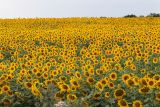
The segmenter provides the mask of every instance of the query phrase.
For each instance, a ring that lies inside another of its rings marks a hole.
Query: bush
[[[146,17],[160,17],[160,13],[151,13]]]
[[[131,18],[138,17],[136,15],[132,14],[131,15],[127,15],[123,17],[125,18]]]

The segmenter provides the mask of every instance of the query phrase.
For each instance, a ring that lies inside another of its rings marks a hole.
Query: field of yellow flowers
[[[41,18],[39,19],[1,19],[0,22],[0,107],[60,107],[160,107],[160,18],[45,18]]]

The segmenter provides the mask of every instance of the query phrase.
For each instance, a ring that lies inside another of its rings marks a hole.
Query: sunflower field
[[[38,18],[34,19],[0,19],[0,107],[159,107],[160,105],[160,18]]]

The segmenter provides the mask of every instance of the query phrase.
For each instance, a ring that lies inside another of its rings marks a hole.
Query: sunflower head
[[[156,98],[155,99],[160,102],[160,92],[159,92],[158,93],[157,92],[155,96]]]
[[[133,101],[132,107],[142,107],[142,102],[140,100],[137,100]]]
[[[77,96],[74,94],[68,94],[67,96],[67,100],[70,102],[75,102],[77,100]]]
[[[118,101],[118,105],[121,107],[129,107],[128,102],[124,99],[122,99]]]
[[[111,73],[109,77],[110,79],[115,81],[117,79],[117,75],[114,71],[113,73]]]
[[[127,94],[126,93],[123,89],[119,88],[121,89],[116,89],[114,93],[114,97],[117,99],[120,99]]]

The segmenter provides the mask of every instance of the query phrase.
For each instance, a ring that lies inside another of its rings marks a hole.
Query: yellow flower
[[[123,74],[122,77],[123,82],[125,82],[132,77],[128,74]]]
[[[118,100],[118,105],[121,107],[129,107],[128,102],[124,99],[120,99],[122,100]]]
[[[69,86],[66,84],[61,84],[59,87],[61,92],[66,92],[70,90]]]
[[[155,96],[156,98],[155,99],[160,102],[160,92],[156,93]]]
[[[70,84],[76,87],[80,87],[80,86],[77,80],[75,79],[71,79],[70,82]]]
[[[31,82],[27,82],[24,84],[27,89],[32,89],[32,83]]]
[[[95,93],[93,96],[94,101],[95,100],[97,100],[101,97],[101,93]]]
[[[100,91],[103,91],[104,88],[101,82],[99,82],[96,84],[96,88]]]
[[[105,92],[105,97],[107,100],[110,96],[110,93],[109,92]]]
[[[126,93],[123,89],[119,88],[121,89],[116,89],[114,92],[114,97],[117,99],[122,99],[124,95],[125,97]]]
[[[68,94],[67,96],[67,100],[71,102],[75,102],[77,100],[77,96],[74,94]]]
[[[114,71],[113,73],[111,73],[109,77],[110,79],[115,81],[117,79],[117,75]]]
[[[154,64],[158,63],[159,59],[157,58],[153,58],[153,62]]]
[[[142,107],[143,106],[141,101],[140,100],[136,100],[134,101],[133,102],[132,107]]]
[[[4,85],[3,87],[2,85],[2,92],[6,92],[6,94],[9,90],[10,92],[10,87],[8,85]]]
[[[96,82],[95,81],[93,77],[88,77],[87,79],[87,83],[91,85],[92,85]]]
[[[140,94],[145,94],[149,92],[151,90],[149,88],[145,86],[145,87],[140,88],[139,91]]]

